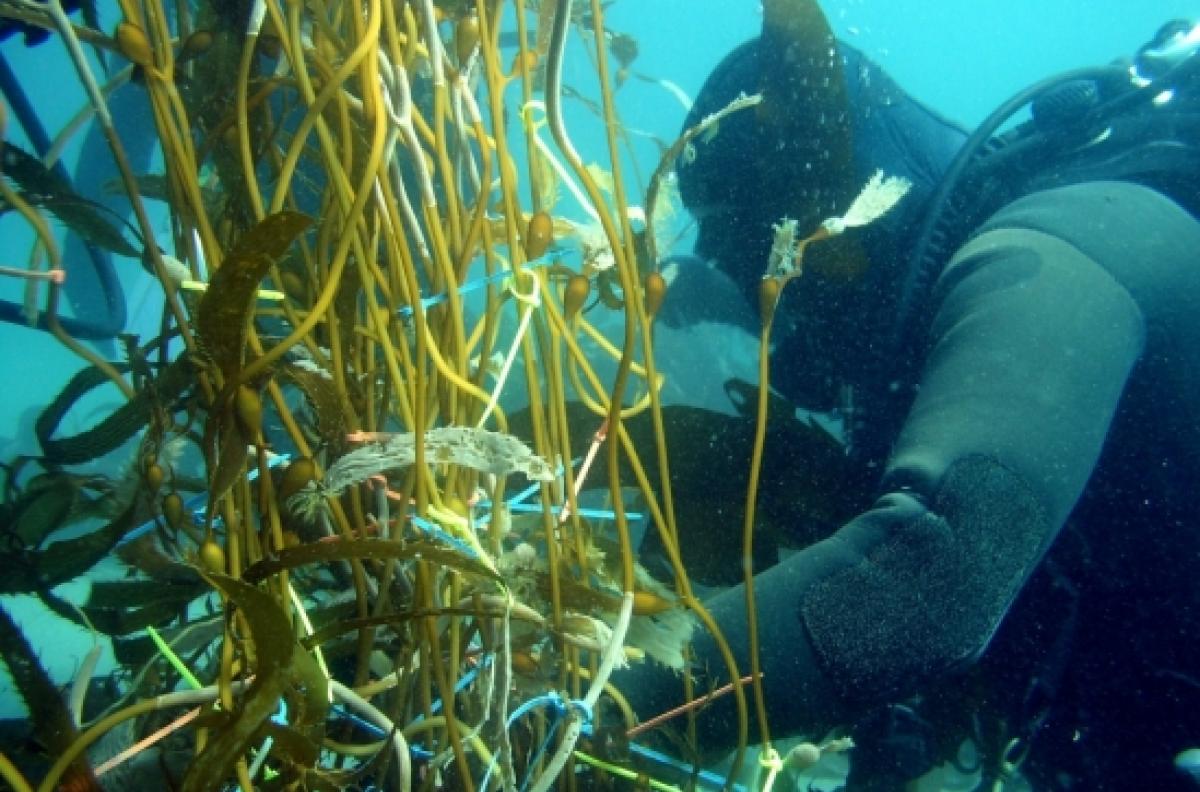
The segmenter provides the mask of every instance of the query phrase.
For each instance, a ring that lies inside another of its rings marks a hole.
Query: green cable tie
[[[664,792],[683,792],[679,787],[654,779],[646,774],[641,773],[606,762],[576,749],[573,756],[585,763],[603,770],[612,774],[634,782],[643,781],[648,784],[650,788]]]
[[[146,626],[147,632],[161,653],[180,675],[183,680],[196,690],[201,689],[203,686],[177,655],[152,626]]]

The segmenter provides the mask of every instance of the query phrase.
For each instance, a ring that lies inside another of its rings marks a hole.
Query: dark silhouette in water
[[[911,180],[910,194],[877,223],[807,249],[804,275],[785,290],[775,323],[772,384],[803,406],[824,410],[850,401],[851,462],[875,476],[875,502],[832,534],[756,577],[760,646],[773,731],[818,736],[835,724],[856,724],[849,790],[897,789],[973,735],[984,753],[984,783],[996,777],[1009,739],[1035,789],[1173,789],[1192,784],[1172,767],[1172,756],[1200,739],[1200,650],[1194,637],[1200,612],[1200,520],[1192,491],[1200,476],[1200,208],[1195,37],[1190,23],[1170,25],[1130,63],[1082,71],[1040,84],[1009,102],[971,137],[910,98],[864,57],[820,30],[797,32],[768,2],[763,36],[735,49],[710,76],[684,128],[748,92],[763,92],[761,107],[731,116],[679,171],[682,198],[700,224],[696,256],[715,263],[753,300],[767,262],[772,224],[789,215],[805,234],[842,211],[875,169]],[[642,670],[618,681],[646,716],[671,706],[679,687]],[[740,585],[709,603],[746,669],[744,594]],[[736,731],[731,702],[711,705],[700,720],[701,739],[710,749],[728,746]],[[696,663],[700,690],[727,682],[716,648],[700,639]],[[1033,120],[997,138],[1000,125],[1032,102]]]

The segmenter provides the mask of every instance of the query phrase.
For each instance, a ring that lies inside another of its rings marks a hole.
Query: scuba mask
[[[1186,20],[1174,20],[1163,25],[1156,33],[1153,39],[1137,51],[1132,69],[1135,82],[1149,83],[1184,62],[1200,49],[1200,24],[1194,24]]]
[[[774,225],[785,218],[794,219],[801,238],[817,230],[822,220],[845,210],[862,186],[855,168],[849,100],[837,43],[820,7],[812,0],[769,0],[764,3],[764,22],[760,37],[733,50],[709,76],[685,122],[685,129],[724,107],[742,93],[762,92],[762,102],[750,111],[735,113],[722,120],[714,135],[697,140],[694,160],[677,166],[682,201],[701,224],[695,252],[715,262],[736,281],[752,304],[757,304],[758,284],[767,266]],[[811,245],[806,252],[806,279],[854,280],[866,269],[866,254],[854,236],[846,235]]]

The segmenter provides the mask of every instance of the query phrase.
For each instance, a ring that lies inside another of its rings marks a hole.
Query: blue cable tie
[[[509,269],[504,269],[487,276],[469,281],[455,290],[460,296],[480,289],[489,284],[506,280],[514,274],[515,270]],[[448,300],[449,292],[444,292],[420,299],[420,306],[424,310]],[[553,248],[537,260],[526,263],[522,269],[527,269],[546,266],[553,255],[557,253],[558,248]],[[403,318],[410,318],[413,314],[413,308],[409,306],[403,306],[397,310],[397,315]]]
[[[454,689],[455,694],[459,693],[476,678],[480,670],[487,667],[491,663],[492,657],[490,654],[483,657],[479,665],[469,671],[460,678]],[[442,702],[440,698],[432,702],[431,707],[431,713],[436,713],[441,710]],[[418,722],[424,718],[423,714],[418,716],[414,722]]]
[[[476,561],[482,560],[474,548],[462,540],[451,535],[435,524],[416,515],[410,515],[410,519],[413,525],[421,530],[427,536],[438,540]]]
[[[573,710],[580,715],[585,728],[589,728],[593,720],[593,711],[583,700],[575,699],[571,699],[566,702],[566,709]]]
[[[340,715],[368,733],[380,739],[385,739],[388,735],[387,731],[347,709],[342,705],[336,704],[331,708]],[[409,752],[412,757],[418,759],[431,759],[436,755],[431,752],[416,745],[409,744]]]
[[[488,654],[483,657],[478,665],[460,678],[454,689],[455,694],[459,693],[477,677],[480,670],[487,667],[492,661],[492,655]],[[386,734],[382,729],[343,709],[343,714],[364,728],[377,735],[385,738]],[[415,758],[432,758],[434,754],[418,746],[410,744],[410,754]],[[435,714],[442,709],[442,700],[438,699],[431,703],[430,714]],[[413,723],[420,723],[424,717],[423,713],[414,718]]]
[[[634,742],[629,742],[627,747],[630,752],[658,766],[668,768],[690,779],[694,776],[697,781],[712,789],[723,790],[727,788],[735,792],[748,792],[745,786],[731,781],[727,778],[713,771],[695,767],[689,763],[683,762],[669,755],[644,746]],[[592,730],[590,724],[585,724],[583,731],[586,736],[591,736]]]
[[[573,710],[581,716],[585,729],[589,728],[593,718],[592,711],[582,700],[564,699],[558,692],[552,691],[526,700],[508,715],[505,730],[511,729],[517,720],[539,707],[551,709],[555,717],[547,736],[539,751],[539,757],[553,737],[564,715]],[[494,755],[480,785],[481,790],[486,788],[498,760]],[[521,787],[522,791],[527,788],[530,779],[526,779]]]
[[[553,691],[534,697],[522,703],[510,714],[505,726],[510,729],[518,719],[536,708],[544,706],[553,710],[556,715],[560,717],[573,710],[580,716],[586,726],[591,724],[593,717],[592,709],[582,700],[574,699],[564,699],[559,693]]]
[[[540,491],[540,489],[544,482],[535,482],[507,500],[506,503],[510,508],[520,504]],[[560,463],[556,469],[554,474],[555,478],[562,476],[564,471],[563,467]],[[582,457],[572,460],[572,466],[580,463]],[[490,507],[491,502],[488,500],[481,503]]]
[[[520,504],[524,501],[538,492],[542,486],[541,482],[536,482],[507,500],[507,505],[511,508]],[[490,505],[490,501],[487,501],[488,505]]]
[[[611,510],[581,508],[575,511],[581,516],[598,519],[616,520],[616,513]],[[541,505],[527,504],[519,504],[510,507],[511,511],[522,513],[540,512],[544,509]],[[626,512],[626,520],[635,521],[641,520],[644,515],[636,512]],[[551,514],[557,515],[561,513],[561,507],[550,507]]]
[[[561,719],[557,719],[551,724],[543,741],[538,750],[527,764],[527,767],[532,768],[540,766],[542,758],[555,738],[558,728],[561,723]],[[519,792],[525,792],[533,780],[532,774],[528,774],[519,789]]]
[[[510,510],[525,511],[540,510],[540,507],[522,506],[523,502],[539,492],[544,482],[535,482],[506,500],[506,504]],[[486,525],[490,522],[493,512],[491,499],[480,500],[477,507],[488,512],[480,515],[476,521],[482,525]],[[554,474],[556,478],[563,474],[563,468],[560,463]],[[571,464],[577,464],[580,460],[576,458]]]
[[[554,710],[556,714],[566,713],[566,709],[561,696],[553,691],[527,700],[510,713],[506,723],[506,728],[511,728],[518,719],[533,710],[543,706]]]
[[[199,524],[204,522],[206,518],[205,511],[208,499],[206,493],[199,493],[186,500],[184,504],[184,510],[191,513],[193,521]],[[117,546],[122,546],[154,529],[157,523],[157,514],[138,526],[124,536]],[[275,467],[291,460],[291,454],[277,454],[271,456],[268,462],[268,467]],[[248,479],[252,481],[257,478],[259,471],[255,466],[248,474]],[[214,516],[214,524],[219,524],[220,518]]]
[[[695,777],[698,782],[713,789],[726,789],[727,779],[719,774],[709,770],[694,768],[691,764],[680,761],[669,755],[644,746],[632,741],[628,746],[629,751],[655,765],[668,768],[688,778]],[[575,708],[584,716],[583,733],[589,737],[593,732],[590,712],[581,701],[565,700],[557,693],[549,693],[527,701],[511,714],[505,727],[510,729],[516,720],[539,706],[548,706],[558,714],[565,714],[569,708]],[[333,710],[365,731],[381,739],[387,738],[387,732],[339,704],[334,706]],[[552,741],[562,720],[555,718],[544,742],[531,765],[536,765],[538,759]],[[415,744],[409,744],[409,753],[416,759],[432,759],[436,754]],[[495,759],[487,770],[480,788],[485,788],[495,765]],[[748,792],[745,786],[734,782],[727,786],[734,792]],[[271,719],[279,722],[280,715],[286,715],[286,708],[281,704],[280,712]],[[523,790],[528,787],[529,778],[519,788]],[[463,685],[461,680],[456,692]]]
[[[386,736],[385,731],[373,723],[363,718],[340,704],[334,704],[332,709],[342,717],[352,722],[356,725],[375,736],[382,737]]]

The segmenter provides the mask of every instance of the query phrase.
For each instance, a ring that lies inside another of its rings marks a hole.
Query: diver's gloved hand
[[[929,517],[923,504],[910,496],[896,493],[881,497],[873,510],[861,515],[835,535],[813,545],[756,576],[758,639],[764,691],[769,705],[771,726],[780,734],[819,737],[836,725],[853,721],[856,714],[864,710],[864,702],[850,699],[858,694],[854,685],[835,685],[817,650],[805,618],[805,598],[825,579],[840,570],[852,569],[864,560],[864,549],[874,543],[875,537],[892,534],[901,527]],[[613,676],[613,683],[624,693],[641,719],[649,718],[682,702],[682,686],[673,672],[644,663]],[[727,640],[742,676],[749,674],[749,635],[744,586],[735,586],[704,602]],[[703,756],[717,758],[736,745],[738,726],[735,697],[727,694],[704,708],[697,722],[697,739]],[[693,673],[697,695],[729,683],[731,677],[717,645],[708,631],[698,631],[693,644]],[[751,742],[757,738],[750,689],[746,689]]]
[[[820,735],[846,719],[847,705],[833,690],[810,642],[800,614],[798,592],[806,587],[813,572],[821,570],[843,551],[838,542],[823,542],[794,556],[755,577],[761,664],[764,670],[763,683],[773,726],[785,734]],[[645,661],[613,675],[612,683],[623,693],[643,721],[682,703],[682,685],[677,673]],[[704,759],[717,759],[737,745],[738,723],[735,695],[729,694],[716,699],[702,710],[697,720],[697,745]],[[732,587],[703,603],[726,636],[742,677],[749,675],[748,637],[744,586]],[[732,678],[715,641],[705,630],[698,630],[693,643],[692,673],[696,697],[727,684]],[[758,740],[752,693],[745,687],[750,743]],[[856,557],[850,552],[845,563]]]
[[[874,707],[911,696],[923,682],[968,663],[986,645],[1049,533],[1045,513],[1024,478],[987,457],[973,455],[939,467],[946,471],[931,484],[920,482],[916,472],[893,476],[891,490],[834,535],[808,547],[755,577],[760,661],[772,728],[777,734],[820,736],[835,725],[854,722]],[[680,702],[680,685],[670,674],[644,667],[616,680],[642,718],[654,715]],[[727,638],[742,676],[749,673],[749,639],[744,586],[733,587],[705,603]],[[737,739],[737,717],[732,695],[711,704],[698,721],[698,738],[705,753],[727,750]],[[702,631],[694,642],[696,691],[711,690],[730,681],[730,675],[712,637]]]

